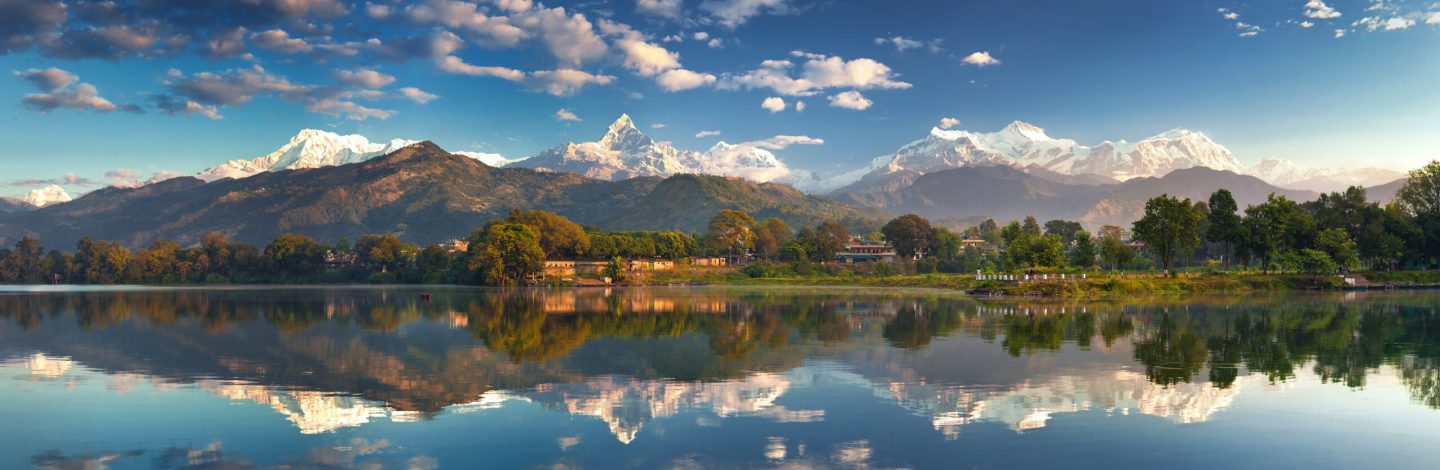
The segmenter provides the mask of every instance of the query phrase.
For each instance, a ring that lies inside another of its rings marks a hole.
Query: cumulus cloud
[[[623,65],[636,71],[639,75],[647,77],[659,74],[667,70],[680,68],[679,55],[660,46],[632,37],[616,40],[616,46],[624,53]]]
[[[717,130],[703,130],[696,133],[693,137],[700,138],[704,138],[713,136],[717,136],[721,134],[721,132]]]
[[[530,73],[523,82],[531,89],[557,96],[569,96],[573,95],[585,87],[591,85],[608,85],[614,82],[615,77],[606,75],[599,75],[572,69],[561,69],[546,71],[537,71]]]
[[[1338,29],[1334,30],[1334,38],[1338,39],[1344,37],[1346,33],[1347,32],[1343,29]]]
[[[968,64],[980,67],[984,67],[1001,64],[1001,62],[995,58],[987,51],[978,51],[970,54],[961,59],[962,62]]]
[[[0,183],[6,186],[21,187],[35,187],[53,185],[80,186],[95,186],[101,183],[73,173],[66,173],[59,178],[41,179],[26,179],[14,180],[3,183]]]
[[[182,99],[166,94],[151,95],[151,100],[157,108],[166,113],[172,115],[176,115],[183,114],[187,116],[199,115],[214,120],[220,120],[224,118],[219,113],[217,105],[203,105],[192,100]]]
[[[66,19],[66,7],[60,0],[0,0],[0,53],[17,52],[26,49],[36,41],[38,35],[54,31],[61,27]]]
[[[438,98],[440,96],[426,92],[414,87],[403,87],[398,89],[398,91],[402,96],[420,104],[425,104]]]
[[[244,42],[246,28],[239,26],[212,32],[202,49],[202,55],[211,59],[217,59],[233,57],[249,57]]]
[[[696,72],[683,69],[675,69],[664,72],[656,79],[656,83],[663,89],[670,92],[681,91],[700,87],[715,83],[717,79],[714,75]]]
[[[874,103],[866,98],[861,93],[852,90],[836,94],[828,97],[830,106],[847,109],[858,110],[868,109]]]
[[[491,66],[478,66],[467,63],[455,56],[445,56],[437,59],[436,64],[439,69],[449,73],[476,76],[485,76],[501,78],[509,81],[518,82],[525,78],[525,72],[505,67]]]
[[[805,102],[801,101],[797,101],[794,106],[796,111],[799,112],[803,112],[807,106]]]
[[[786,108],[786,103],[781,97],[768,97],[762,101],[761,107],[773,113],[776,113],[782,111]]]
[[[280,29],[271,29],[266,31],[256,32],[250,36],[251,41],[260,49],[284,54],[294,54],[309,53],[315,48],[304,40],[290,37],[289,33]]]
[[[707,14],[710,20],[728,28],[732,29],[744,24],[754,17],[764,14],[782,15],[793,13],[795,9],[785,0],[706,0],[700,4],[699,8]]]
[[[1425,16],[1424,23],[1431,25],[1440,25],[1440,11],[1435,11],[1437,12],[1432,12]]]
[[[959,125],[961,120],[951,117],[944,117],[940,119],[938,126],[942,129],[950,129]]]
[[[683,5],[683,0],[636,0],[636,10],[642,13],[666,18],[675,19],[680,18]]]
[[[234,69],[218,72],[201,72],[187,77],[177,71],[164,83],[172,96],[164,98],[154,98],[157,107],[171,114],[203,115],[212,119],[219,119],[218,107],[245,105],[257,96],[272,96],[288,101],[303,103],[307,111],[359,120],[373,118],[384,119],[392,115],[393,111],[368,107],[346,100],[355,94],[336,87],[306,85],[293,83],[286,78],[269,72],[259,65],[244,69]],[[364,83],[368,74],[358,73],[351,78]],[[383,77],[369,77],[371,81],[384,81]]]
[[[98,89],[91,84],[79,82],[79,77],[72,73],[53,67],[43,69],[32,69],[14,72],[15,76],[27,81],[40,89],[43,93],[28,94],[21,98],[21,104],[31,110],[46,113],[62,108],[108,112],[119,110],[138,113],[143,111],[138,106],[127,104],[118,106],[99,95]]]
[[[1331,19],[1341,17],[1341,13],[1327,4],[1322,0],[1310,0],[1305,5],[1305,9],[1304,16],[1309,18],[1318,19]]]
[[[707,47],[712,49],[723,48],[723,43],[720,38],[711,38],[707,43]]]
[[[805,60],[798,68],[789,60],[765,60],[760,68],[739,74],[724,76],[720,83],[722,89],[770,89],[783,95],[802,96],[816,95],[820,90],[831,88],[879,89],[901,89],[910,88],[912,84],[898,80],[898,75],[883,63],[867,58],[848,60],[839,57],[795,51],[791,55]]]
[[[582,120],[573,112],[569,110],[563,108],[555,111],[554,118],[558,121],[570,121],[577,122]]]
[[[370,69],[360,69],[352,70],[338,70],[333,73],[340,82],[364,88],[382,88],[396,81],[395,77],[387,74]]]
[[[1303,28],[1308,29],[1314,26],[1314,23],[1309,21],[1302,21],[1297,24]]]

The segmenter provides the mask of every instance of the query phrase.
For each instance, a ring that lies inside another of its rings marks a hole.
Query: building
[[[634,271],[666,271],[674,269],[674,261],[663,259],[643,259],[639,260],[629,260],[629,270]]]
[[[897,258],[897,251],[886,242],[878,241],[864,240],[858,237],[854,237],[849,241],[844,249],[835,255],[837,261],[843,264],[850,264],[872,262],[894,262]]]
[[[454,239],[440,244],[441,248],[451,254],[460,253],[468,251],[469,242],[463,239]]]
[[[726,257],[691,257],[691,263],[693,266],[708,267],[722,267],[728,265]]]

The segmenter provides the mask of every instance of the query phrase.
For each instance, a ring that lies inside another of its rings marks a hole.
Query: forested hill
[[[424,245],[466,235],[472,230],[515,209],[544,209],[579,222],[619,230],[673,229],[703,232],[706,220],[720,209],[740,209],[762,217],[777,216],[796,226],[813,225],[818,220],[879,218],[884,214],[801,193],[787,186],[711,176],[679,175],[669,179],[639,178],[610,182],[573,174],[518,168],[495,168],[470,158],[452,154],[429,142],[422,142],[365,162],[331,167],[263,173],[245,179],[225,179],[207,184],[195,178],[178,178],[132,189],[110,188],[96,191],[71,202],[20,213],[0,214],[0,244],[11,245],[23,235],[35,236],[51,247],[70,247],[82,237],[117,241],[138,248],[160,240],[173,240],[187,247],[208,231],[219,231],[238,241],[263,244],[283,233],[298,233],[326,241],[372,233],[393,233],[407,241]]]

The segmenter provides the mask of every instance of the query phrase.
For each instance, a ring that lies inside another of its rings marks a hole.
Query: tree
[[[1027,216],[1024,220],[1022,227],[1024,232],[1034,237],[1040,237],[1042,234],[1041,228],[1034,216]]]
[[[1347,271],[1359,267],[1360,263],[1358,248],[1355,242],[1351,240],[1349,235],[1344,228],[1336,227],[1320,231],[1317,237],[1316,244],[1317,248],[1331,259],[1337,267]]]
[[[574,258],[586,253],[590,246],[590,238],[582,227],[566,218],[551,212],[540,210],[513,210],[505,221],[509,223],[516,223],[531,226],[540,237],[540,244],[548,259],[565,258]]]
[[[391,234],[365,235],[356,240],[354,248],[356,259],[362,266],[387,272],[395,272],[400,270],[402,266],[418,254],[418,247],[402,242],[395,236]]]
[[[1243,241],[1244,233],[1241,219],[1238,213],[1238,206],[1231,192],[1226,189],[1219,189],[1210,196],[1209,203],[1210,211],[1208,220],[1209,226],[1205,235],[1208,241],[1224,245],[1224,254],[1226,265],[1229,266],[1233,255],[1235,246]]]
[[[1110,269],[1115,270],[1128,263],[1133,259],[1134,253],[1132,249],[1124,244],[1118,237],[1110,236],[1102,236],[1100,247],[1101,256],[1106,262]]]
[[[1075,234],[1074,239],[1074,245],[1069,254],[1069,261],[1070,265],[1080,268],[1087,269],[1094,267],[1096,262],[1096,248],[1089,233],[1082,230]]]
[[[754,244],[756,223],[753,218],[744,212],[733,210],[721,210],[709,220],[706,238],[708,249],[713,253],[723,253],[730,254],[743,253],[753,248]]]
[[[1396,200],[1403,209],[1412,215],[1431,214],[1440,214],[1440,161],[1433,161],[1419,169],[1411,171],[1405,182],[1396,194]]]
[[[931,250],[933,256],[943,260],[952,260],[960,256],[963,248],[961,236],[950,230],[943,227],[933,227],[930,238]]]
[[[821,262],[833,260],[836,254],[845,249],[850,240],[851,236],[847,228],[835,222],[825,221],[818,225],[814,231],[813,240],[808,243],[814,260]]]
[[[286,278],[302,278],[320,272],[324,264],[324,256],[325,248],[308,236],[287,233],[279,236],[265,247],[264,256],[277,273]]]
[[[1083,227],[1079,222],[1062,220],[1050,220],[1045,223],[1044,227],[1046,235],[1056,235],[1060,237],[1063,244],[1068,246],[1074,242],[1077,234],[1084,231]]]
[[[776,218],[769,218],[759,224],[756,232],[755,245],[757,255],[765,259],[776,259],[779,255],[782,247],[791,240],[791,234],[788,226],[783,220]]]
[[[896,250],[898,256],[907,259],[913,258],[926,252],[929,248],[932,228],[928,220],[916,214],[908,214],[891,220],[880,230],[885,238]]]
[[[1305,247],[1306,233],[1313,229],[1313,222],[1296,203],[1284,197],[1271,194],[1265,203],[1249,207],[1245,210],[1246,216],[1242,223],[1245,233],[1245,243],[1247,250],[1261,261],[1262,269],[1268,271],[1269,265],[1279,254]]]
[[[1156,254],[1159,266],[1166,271],[1170,270],[1176,257],[1199,244],[1199,217],[1188,198],[1182,199],[1162,195],[1147,201],[1143,217],[1134,223],[1133,231],[1135,239],[1145,242],[1152,253]]]
[[[1061,267],[1065,266],[1066,259],[1064,247],[1063,243],[1059,235],[1047,235],[1042,237],[1033,238],[1030,245],[1030,251],[1031,257],[1030,261],[1033,266],[1054,267]]]
[[[470,270],[477,273],[483,282],[492,285],[505,285],[517,283],[527,276],[542,271],[546,256],[540,245],[539,236],[531,226],[516,223],[492,222],[472,236],[472,241],[468,249],[469,259],[468,266]]]
[[[982,221],[977,228],[978,238],[992,245],[998,246],[1001,242],[1000,229],[997,223],[992,219],[987,218],[986,220]]]

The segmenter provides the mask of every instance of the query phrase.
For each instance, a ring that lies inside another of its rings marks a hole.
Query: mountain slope
[[[1230,189],[1241,211],[1248,206],[1263,203],[1271,193],[1299,201],[1307,201],[1318,197],[1318,192],[1290,190],[1272,185],[1256,177],[1201,167],[1173,171],[1160,178],[1144,178],[1127,181],[1119,185],[1094,204],[1093,208],[1074,218],[1093,226],[1111,224],[1127,226],[1143,214],[1145,201],[1162,194],[1180,198],[1189,198],[1193,202],[1206,201],[1218,189]]]
[[[758,221],[772,217],[782,218],[791,228],[813,225],[826,220],[880,220],[887,216],[883,212],[845,204],[832,198],[805,194],[790,186],[773,183],[755,183],[741,178],[686,174],[673,176],[664,180],[647,195],[618,217],[600,225],[618,229],[672,229],[701,232],[705,229],[709,218],[722,209],[740,210],[748,213]]]
[[[1060,218],[1082,213],[1109,191],[1107,187],[1069,184],[1053,181],[1006,166],[972,166],[934,172],[917,176],[910,186],[891,192],[848,193],[842,196],[844,200],[871,207],[878,207],[892,213],[915,213],[938,219],[986,216],[1001,220],[1019,219],[1031,215],[1045,219]]]
[[[81,237],[115,240],[132,247],[142,247],[159,240],[174,240],[186,247],[208,231],[220,231],[239,241],[264,244],[283,232],[302,233],[328,242],[369,233],[393,233],[410,242],[431,243],[463,236],[488,221],[506,216],[512,209],[541,209],[553,211],[581,223],[611,228],[702,230],[714,207],[756,207],[784,215],[794,223],[836,215],[863,213],[860,209],[816,202],[785,185],[764,185],[738,180],[728,180],[735,194],[747,194],[730,202],[716,192],[669,191],[664,196],[650,195],[663,182],[658,178],[634,178],[616,182],[597,180],[570,173],[542,172],[524,168],[493,168],[473,159],[449,153],[426,141],[363,162],[337,166],[260,173],[245,179],[225,179],[210,183],[186,176],[132,189],[105,188],[69,203],[0,217],[0,243],[9,244],[24,234],[36,234],[47,246],[69,248]],[[657,201],[688,201],[686,206],[647,207]]]
[[[289,142],[270,154],[248,160],[232,160],[200,172],[196,177],[207,182],[227,178],[243,178],[264,172],[325,167],[359,162],[392,152],[417,142],[398,139],[383,143],[372,143],[362,135],[342,135],[314,129],[304,129],[295,135]]]
[[[1373,187],[1367,188],[1367,197],[1370,201],[1385,205],[1394,202],[1396,195],[1400,189],[1404,185],[1408,178],[1401,178],[1394,181]]]

